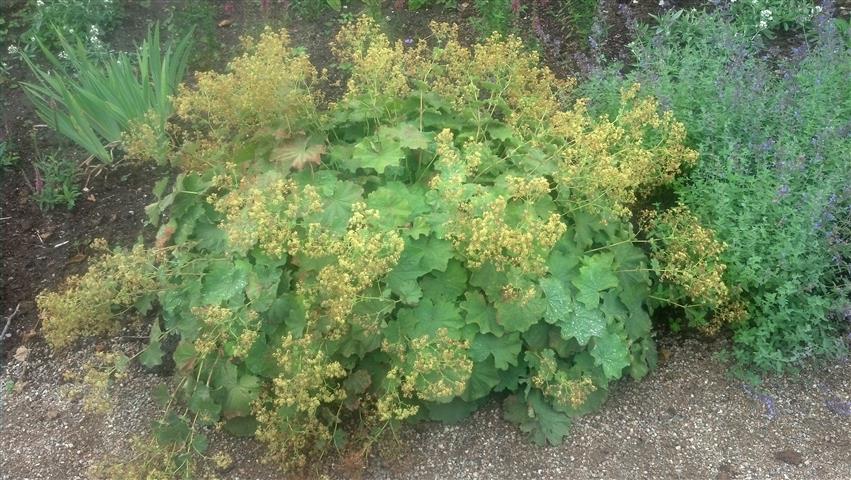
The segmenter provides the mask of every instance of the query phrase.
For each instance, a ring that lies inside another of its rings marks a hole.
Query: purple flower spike
[[[742,384],[743,389],[750,397],[760,401],[764,405],[765,409],[765,414],[769,420],[773,420],[777,415],[777,414],[773,398],[766,394],[763,394],[756,391],[750,386],[746,384]]]

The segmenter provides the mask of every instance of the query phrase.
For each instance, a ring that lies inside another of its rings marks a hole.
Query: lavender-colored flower
[[[742,384],[743,389],[750,397],[760,401],[764,405],[765,409],[765,413],[769,420],[773,420],[777,415],[777,414],[773,398],[766,394],[761,393],[756,391],[751,386],[746,384]]]

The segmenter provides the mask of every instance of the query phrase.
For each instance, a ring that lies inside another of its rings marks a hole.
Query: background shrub
[[[725,13],[679,12],[662,17],[658,27],[648,28],[633,45],[637,68],[616,82],[604,73],[583,87],[600,99],[612,98],[619,84],[637,81],[685,123],[690,142],[700,153],[700,162],[676,186],[677,195],[728,247],[721,256],[727,267],[724,280],[747,307],[747,319],[734,326],[735,356],[742,364],[777,371],[795,367],[808,357],[838,353],[844,349],[840,334],[844,324],[836,319],[847,306],[847,257],[837,254],[837,248],[847,249],[847,237],[837,233],[847,221],[847,201],[851,146],[851,105],[849,36],[827,12],[817,14],[799,45],[777,57],[767,56],[758,38],[752,39],[740,23],[727,21]],[[599,111],[611,110],[606,101],[591,107]]]

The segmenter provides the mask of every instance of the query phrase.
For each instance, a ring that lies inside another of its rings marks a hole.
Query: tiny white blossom
[[[62,59],[67,59],[69,58],[67,52],[63,50],[58,55],[59,58]]]
[[[36,4],[39,8],[40,7],[44,6],[44,4],[43,0],[37,0]]]
[[[767,22],[764,20],[760,20],[759,24],[759,28],[762,29],[766,29],[767,27]]]
[[[9,45],[7,49],[8,54],[13,55],[17,54],[19,51],[18,47],[14,45]]]
[[[769,20],[772,18],[772,14],[771,10],[765,9],[760,12],[761,17],[762,17]]]

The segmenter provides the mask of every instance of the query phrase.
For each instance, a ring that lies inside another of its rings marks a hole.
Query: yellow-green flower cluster
[[[266,253],[277,258],[298,253],[302,246],[299,230],[303,217],[322,210],[321,198],[315,188],[309,185],[301,187],[292,180],[273,173],[257,178],[243,178],[238,188],[220,197],[214,194],[207,198],[217,210],[224,214],[226,219],[221,226],[227,236],[229,244],[235,251],[244,253],[257,245]]]
[[[219,351],[225,343],[231,344],[233,348],[232,356],[236,358],[245,357],[259,334],[256,329],[258,325],[258,314],[252,310],[245,310],[240,313],[235,312],[228,308],[216,305],[205,306],[192,308],[192,314],[200,321],[203,326],[198,337],[194,342],[195,352],[202,357]]]
[[[196,87],[182,86],[174,100],[177,114],[185,121],[208,126],[213,129],[226,129],[230,131],[245,132],[267,125],[273,121],[280,121],[285,132],[294,133],[303,123],[305,117],[311,118],[316,116],[316,94],[313,90],[318,75],[307,56],[299,53],[292,47],[289,35],[283,30],[275,32],[268,28],[257,39],[243,38],[245,53],[228,64],[228,73],[205,72],[196,74]]]
[[[322,406],[341,402],[347,395],[339,384],[339,380],[347,376],[347,370],[339,363],[328,359],[313,337],[307,336],[297,339],[289,335],[283,339],[275,355],[280,372],[273,381],[271,388],[256,401],[253,410],[258,422],[256,437],[269,446],[268,457],[284,466],[302,467],[307,459],[306,454],[329,443],[332,438],[332,430],[319,416],[319,411]]]
[[[575,409],[581,407],[585,402],[588,396],[595,391],[596,387],[588,376],[577,379],[572,379],[562,370],[558,368],[555,356],[537,355],[538,367],[531,379],[531,385],[539,390],[556,405]]]
[[[386,395],[380,399],[378,405],[379,415],[383,418],[403,418],[416,413],[415,409],[403,400],[418,398],[424,400],[445,403],[462,394],[472,373],[473,363],[468,356],[469,342],[453,338],[446,328],[438,328],[434,334],[421,336],[398,343],[392,343],[384,339],[381,350],[393,356],[395,364],[405,366],[392,368],[388,376],[391,385],[395,386],[396,390],[390,389]]]
[[[155,293],[159,288],[157,276],[157,253],[138,244],[129,251],[102,254],[91,261],[88,271],[83,275],[69,277],[58,291],[45,291],[39,294],[36,299],[45,339],[54,348],[63,348],[80,337],[102,334],[115,328],[122,315],[116,312],[127,312],[143,295]],[[106,251],[105,242],[96,240],[92,246],[97,250]]]
[[[387,37],[370,17],[362,16],[357,21],[342,27],[331,47],[332,51],[340,62],[350,68],[350,74],[347,84],[347,89],[342,103],[361,102],[366,98],[370,102],[367,106],[379,116],[383,111],[385,101],[406,96],[410,91],[407,77],[405,73],[404,48],[401,42],[391,45]]]
[[[681,286],[691,299],[713,306],[724,304],[728,300],[729,291],[722,278],[726,267],[719,257],[725,249],[725,245],[716,239],[712,230],[701,226],[698,218],[684,205],[678,205],[653,218],[652,228],[665,248],[654,248],[653,257],[658,260],[662,268],[661,277],[665,280]]]
[[[65,394],[74,397],[82,397],[83,410],[89,413],[102,414],[110,412],[112,408],[111,397],[109,389],[116,381],[120,381],[126,378],[129,359],[125,355],[114,352],[95,352],[94,357],[84,364],[82,375],[71,372],[65,372],[64,379],[71,383]]]
[[[576,103],[572,112],[565,112],[554,116],[551,133],[565,143],[559,154],[561,166],[556,179],[562,189],[569,193],[573,202],[594,210],[609,210],[618,215],[627,216],[638,195],[671,181],[681,168],[696,163],[697,153],[685,146],[685,131],[682,124],[674,120],[670,111],[660,115],[655,100],[648,98],[636,99],[638,84],[622,92],[620,112],[615,119],[602,119],[592,123],[586,118],[584,101]]]
[[[546,257],[554,245],[566,231],[566,226],[559,215],[554,213],[543,219],[535,212],[534,201],[548,194],[550,190],[549,182],[543,177],[532,177],[526,178],[511,176],[506,178],[510,199],[500,195],[493,198],[481,185],[466,183],[481,162],[482,146],[474,142],[467,142],[463,151],[454,148],[452,132],[446,129],[436,136],[439,175],[432,178],[429,186],[438,193],[444,204],[455,207],[446,225],[448,237],[458,249],[462,251],[470,268],[478,268],[490,261],[499,271],[512,267],[523,273],[541,274],[546,272]],[[507,211],[509,200],[523,201],[523,211],[520,222],[509,223]]]
[[[310,225],[304,248],[306,255],[319,258],[331,256],[334,261],[320,270],[315,278],[301,282],[298,287],[310,305],[318,308],[317,314],[330,321],[329,333],[333,338],[346,333],[352,320],[351,313],[361,294],[378,280],[388,274],[397,263],[405,246],[402,237],[395,231],[383,230],[375,225],[380,215],[377,211],[366,208],[365,204],[358,202],[353,205],[353,210],[346,233],[339,237],[323,229],[317,224]],[[379,326],[373,322],[373,329]]]
[[[652,212],[646,212],[643,222],[650,232],[654,241],[652,256],[661,267],[660,275],[661,279],[679,287],[690,300],[713,309],[713,319],[705,325],[701,326],[707,333],[715,333],[722,324],[740,321],[748,315],[742,304],[733,300],[730,290],[723,280],[726,267],[720,257],[727,246],[716,239],[713,231],[701,225],[698,218],[684,205],[679,205],[657,215]]]
[[[469,227],[451,234],[454,242],[462,245],[468,264],[471,268],[478,268],[490,261],[499,271],[512,266],[524,273],[543,274],[546,270],[546,256],[566,230],[566,226],[561,220],[560,215],[553,213],[546,220],[538,218],[531,205],[526,205],[521,223],[515,227],[508,224],[506,210],[508,202],[504,196],[498,196],[480,215],[469,218]]]

